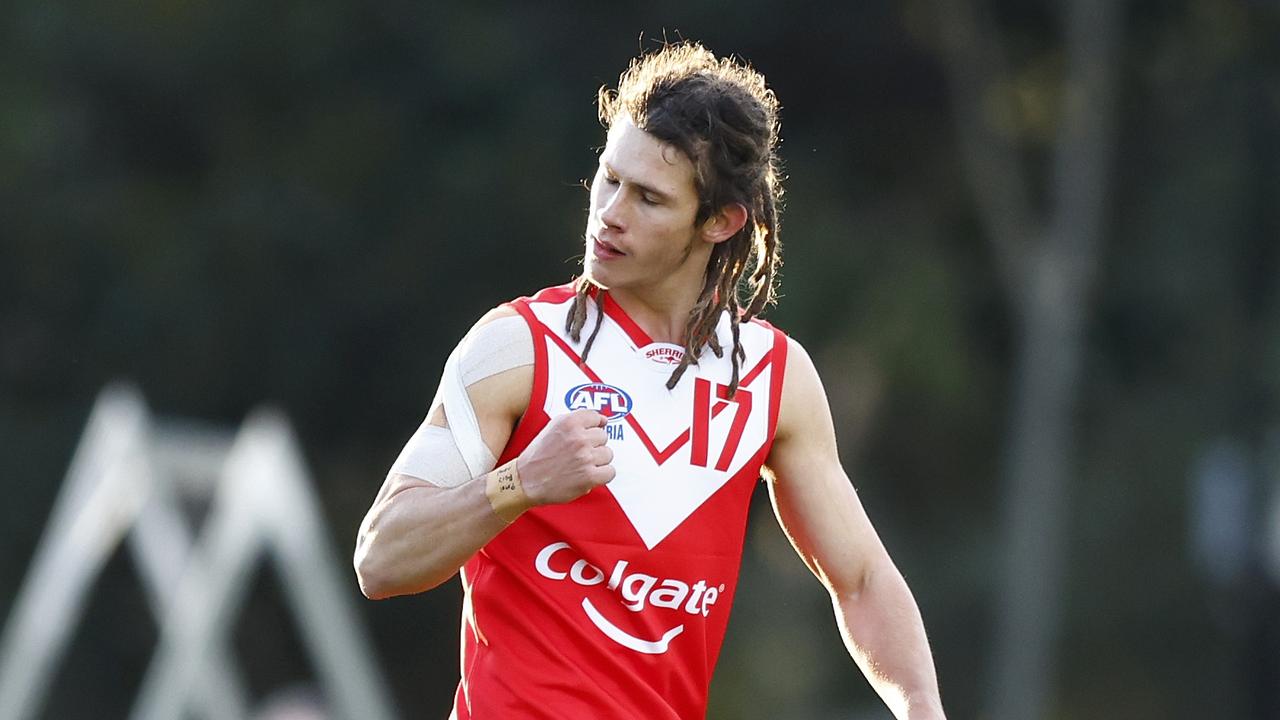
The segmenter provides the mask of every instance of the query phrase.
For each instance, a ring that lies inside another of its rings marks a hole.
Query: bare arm
[[[873,528],[839,460],[827,397],[811,360],[799,344],[791,340],[777,432],[766,466],[771,497],[778,520],[800,557],[830,593],[846,648],[874,688],[899,720],[938,720],[944,718],[933,663],[920,614],[910,591]]]
[[[471,479],[455,487],[439,487],[408,474],[389,474],[360,527],[353,561],[363,593],[372,599],[426,591],[446,581],[474,554],[508,525],[495,514],[486,492],[487,475]],[[521,510],[538,505],[571,501],[613,478],[612,452],[606,445],[603,416],[588,410],[555,417],[517,458],[516,465],[527,501]],[[500,456],[530,399],[534,368],[527,366],[502,372],[466,387],[485,443],[495,457]],[[447,417],[439,407],[428,421],[446,427]],[[514,312],[506,309],[493,311],[477,325]]]
[[[507,526],[494,512],[485,493],[486,477],[474,478],[456,487],[437,487],[417,477],[396,473],[388,476],[361,525],[357,540],[354,562],[361,589],[369,598],[382,598],[428,590],[448,580],[469,557]],[[483,380],[468,388],[486,444],[496,458],[509,438],[511,426],[506,423],[491,422],[505,415],[500,407],[507,396],[518,396],[518,386],[524,382],[525,369],[517,368]],[[433,424],[445,426],[444,409],[438,407],[429,421]]]

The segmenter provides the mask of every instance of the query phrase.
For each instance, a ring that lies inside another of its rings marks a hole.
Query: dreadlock
[[[650,135],[681,150],[692,161],[699,206],[695,220],[699,225],[725,206],[736,202],[747,208],[747,222],[735,236],[715,245],[707,265],[703,285],[684,329],[684,355],[666,384],[672,389],[706,346],[719,358],[724,352],[715,331],[721,314],[728,311],[732,334],[730,395],[736,392],[745,352],[740,343],[740,324],[750,320],[776,299],[776,278],[782,261],[778,234],[782,189],[775,147],[778,139],[777,100],[759,72],[730,58],[718,58],[699,44],[681,41],[635,59],[620,77],[617,90],[601,89],[597,98],[600,121],[609,129],[621,113]],[[575,295],[566,322],[566,330],[576,343],[587,320],[587,306],[594,295],[598,318],[582,352],[584,361],[600,328],[606,293],[584,274],[574,281]]]

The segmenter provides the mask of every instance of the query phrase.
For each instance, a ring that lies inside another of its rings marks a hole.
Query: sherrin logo
[[[535,558],[535,569],[542,576],[554,581],[569,581],[580,586],[589,587],[606,583],[606,587],[620,595],[623,607],[632,612],[640,613],[648,606],[666,608],[690,615],[707,617],[726,587],[722,584],[713,586],[703,579],[691,584],[675,578],[662,578],[639,572],[628,572],[629,561],[618,560],[608,573],[583,558],[575,556],[568,542],[555,542],[544,547]],[[646,640],[629,634],[607,619],[585,596],[581,604],[586,615],[600,631],[615,642],[634,651],[647,654],[661,654],[667,652],[671,640],[683,632],[686,626],[682,623],[666,630],[658,640]]]
[[[598,412],[605,416],[608,423],[620,421],[632,411],[632,400],[628,393],[618,387],[603,383],[586,383],[572,388],[565,394],[565,405],[571,411],[581,409],[590,409]]]
[[[654,344],[645,351],[644,356],[647,360],[663,365],[677,365],[683,360],[684,352],[682,348],[672,345],[666,345]]]

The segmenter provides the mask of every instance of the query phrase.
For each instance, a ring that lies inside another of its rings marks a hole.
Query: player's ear
[[[727,203],[703,223],[702,230],[703,239],[712,243],[718,243],[727,240],[737,234],[746,223],[748,214],[747,209],[740,203]]]

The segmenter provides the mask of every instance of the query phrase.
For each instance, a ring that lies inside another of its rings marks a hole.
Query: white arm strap
[[[493,470],[497,459],[484,442],[471,400],[466,388],[481,380],[506,370],[533,364],[534,356],[531,336],[523,319],[518,316],[504,316],[474,329],[451,353],[445,365],[440,384],[428,414],[443,403],[448,428],[440,427],[425,421],[403,449],[390,471],[417,477],[442,487],[453,487]]]
[[[466,388],[459,360],[459,351],[468,344],[464,341],[452,351],[445,365],[437,395],[432,405],[443,402],[448,425],[456,445],[467,467],[469,478],[479,477],[492,469],[497,460],[484,442],[476,416]]]

